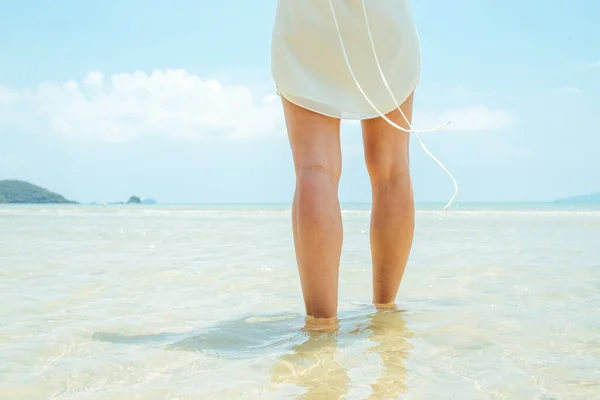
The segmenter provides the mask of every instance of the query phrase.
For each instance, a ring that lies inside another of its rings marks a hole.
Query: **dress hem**
[[[286,95],[282,93],[280,88],[277,86],[277,94],[291,103],[297,106],[321,115],[342,120],[349,120],[360,121],[373,119],[382,116],[376,112],[362,116],[344,116],[344,110],[339,113],[343,115],[329,113],[317,110],[305,104],[301,104],[298,100],[304,98],[301,96],[293,96],[295,99],[290,98],[290,94]],[[415,91],[419,83],[419,78],[414,84],[413,84],[408,92],[399,103],[398,106],[395,106],[385,111],[380,110],[383,115],[387,115],[400,107]],[[346,112],[347,114],[356,115],[348,112]]]

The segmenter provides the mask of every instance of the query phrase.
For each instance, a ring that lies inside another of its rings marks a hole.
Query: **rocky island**
[[[131,196],[127,202],[127,204],[141,204],[141,201],[139,197],[137,196]]]
[[[27,182],[16,180],[0,180],[0,203],[23,204],[77,204],[75,201],[68,200],[61,195],[50,191],[46,189]]]
[[[144,204],[146,205],[151,204],[153,205],[158,203],[154,200],[150,199],[141,200],[139,196],[132,195],[126,202],[109,202],[105,204],[112,205],[117,205],[138,204]]]

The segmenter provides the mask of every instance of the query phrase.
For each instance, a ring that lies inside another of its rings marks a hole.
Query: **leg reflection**
[[[347,394],[349,386],[349,379],[346,369],[335,359],[338,344],[336,331],[329,329],[309,329],[305,330],[308,337],[306,341],[294,347],[291,352],[278,361],[271,369],[272,384],[289,384],[302,387],[307,390],[297,398],[306,400],[329,399],[341,399]]]
[[[370,316],[367,328],[370,331],[369,338],[377,344],[366,351],[370,353],[374,352],[378,353],[382,359],[383,371],[379,379],[372,386],[372,394],[368,399],[397,399],[402,394],[406,393],[406,383],[408,375],[404,362],[413,347],[407,340],[413,335],[407,328],[401,310],[390,309],[386,310],[381,309],[374,314]]]

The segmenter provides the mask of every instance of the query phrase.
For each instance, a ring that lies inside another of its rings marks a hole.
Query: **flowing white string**
[[[388,92],[391,96],[398,109],[408,125],[408,130],[393,122],[376,107],[366,94],[357,79],[351,66],[339,25],[335,8],[333,4],[333,0],[329,0],[331,10],[345,60],[350,73],[357,87],[365,99],[378,114],[383,119],[395,128],[401,131],[414,134],[425,153],[440,166],[443,171],[450,177],[454,185],[455,192],[451,199],[443,209],[448,209],[458,195],[458,186],[457,182],[453,176],[447,169],[428,149],[417,133],[423,133],[436,131],[450,124],[450,120],[434,128],[423,130],[415,130],[407,117],[406,117],[394,95],[386,79],[378,59],[370,26],[367,12],[364,0],[361,0],[362,7],[371,46],[380,75]]]

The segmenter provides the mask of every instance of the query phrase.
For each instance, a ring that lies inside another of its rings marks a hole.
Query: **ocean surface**
[[[414,247],[398,299],[398,310],[376,311],[370,304],[369,205],[344,205],[344,245],[340,274],[340,322],[337,334],[306,332],[291,233],[289,205],[141,206],[0,206],[0,399],[463,399],[600,399],[600,207],[575,208],[553,205],[485,204],[458,207],[444,213],[438,205],[419,206]]]

